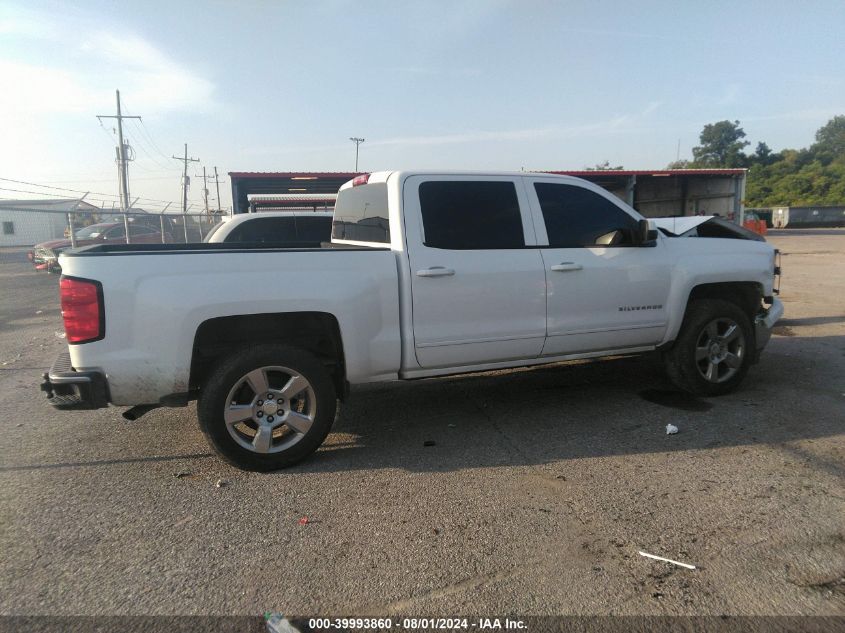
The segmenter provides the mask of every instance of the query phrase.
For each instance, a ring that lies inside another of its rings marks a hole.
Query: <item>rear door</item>
[[[548,294],[547,340],[542,353],[547,356],[616,350],[655,345],[662,340],[668,318],[667,302],[671,278],[671,263],[660,238],[651,246],[635,245],[638,218],[613,195],[592,185],[574,180],[565,183],[558,179],[526,178],[527,192],[531,204],[544,264]]]
[[[545,277],[521,177],[459,176],[412,176],[405,180],[403,191],[407,241],[411,272],[413,327],[416,357],[423,368],[455,367],[539,357],[545,337]]]

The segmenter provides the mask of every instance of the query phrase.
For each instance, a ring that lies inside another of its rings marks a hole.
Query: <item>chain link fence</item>
[[[222,217],[215,214],[159,214],[139,212],[122,213],[109,210],[86,210],[66,211],[29,208],[4,204],[0,206],[0,266],[28,265],[37,271],[58,272],[58,255],[65,250],[98,244],[201,243],[214,225],[221,221]]]

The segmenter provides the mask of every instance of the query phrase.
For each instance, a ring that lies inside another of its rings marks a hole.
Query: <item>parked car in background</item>
[[[226,218],[213,227],[203,241],[207,243],[257,243],[301,248],[320,247],[321,243],[331,241],[332,222],[333,212],[292,211],[241,214]]]
[[[75,233],[76,248],[95,244],[126,244],[125,224],[121,221],[95,224],[79,230]],[[28,257],[37,270],[46,270],[50,272],[59,272],[58,255],[66,250],[72,248],[72,243],[70,239],[57,239],[43,242],[35,245],[28,253]],[[129,243],[143,244],[173,242],[172,236],[166,231],[163,239],[160,231],[133,222],[129,227]]]

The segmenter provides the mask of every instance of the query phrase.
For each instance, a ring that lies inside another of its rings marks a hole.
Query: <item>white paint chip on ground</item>
[[[669,563],[693,570],[697,568],[693,565],[688,564],[680,562],[670,559],[658,556],[641,551],[638,551],[638,554],[645,557]]]
[[[676,434],[680,431],[679,430],[677,426],[671,424],[667,424],[666,427],[666,433],[667,435]]]

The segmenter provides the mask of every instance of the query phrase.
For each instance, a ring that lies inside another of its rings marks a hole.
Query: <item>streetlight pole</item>
[[[365,142],[365,138],[354,137],[350,137],[349,141],[350,140],[354,142],[356,146],[355,168],[355,172],[358,172],[359,145],[364,142]]]

